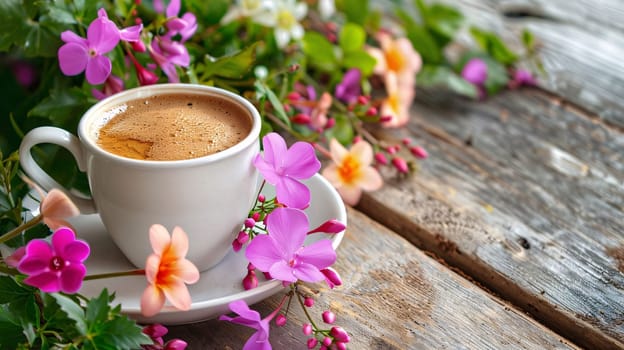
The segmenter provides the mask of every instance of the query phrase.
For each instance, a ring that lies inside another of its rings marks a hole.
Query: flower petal
[[[145,274],[147,279],[148,283],[155,283],[156,279],[160,266],[161,259],[160,255],[155,254],[151,254],[146,260]]]
[[[284,253],[276,246],[273,238],[266,235],[258,235],[249,244],[245,252],[246,257],[255,267],[264,272],[268,272],[271,266],[276,263],[285,259]]]
[[[47,293],[51,293],[60,291],[60,285],[59,280],[56,273],[50,272],[45,272],[35,275],[31,275],[25,279],[24,278],[24,283],[38,288]]]
[[[104,17],[99,17],[90,24],[87,31],[87,38],[90,47],[96,50],[97,55],[102,55],[107,53],[114,49],[114,48],[118,43],[120,39],[120,34],[118,29],[112,21]]]
[[[303,211],[292,208],[285,208],[276,208],[267,218],[267,230],[281,251],[287,255],[283,256],[288,259],[298,250],[302,247],[309,228],[309,221],[307,216]]]
[[[123,29],[119,31],[120,39],[129,42],[135,42],[139,40],[141,32],[143,28],[143,24],[139,24],[137,25],[131,26]]]
[[[176,226],[173,230],[171,238],[171,244],[169,250],[173,252],[176,257],[181,258],[185,257],[188,251],[189,247],[189,243],[187,234],[179,227]]]
[[[278,168],[283,165],[281,163],[287,151],[287,146],[285,140],[278,133],[272,132],[263,137],[264,160],[269,164],[273,164],[274,168]]]
[[[198,281],[200,277],[200,274],[197,268],[190,260],[186,259],[182,259],[177,262],[174,271],[172,272],[176,277],[180,279],[184,282],[188,284],[192,284]]]
[[[55,254],[63,256],[62,255],[65,250],[66,246],[75,241],[76,240],[75,233],[70,228],[66,227],[61,227],[54,232],[52,236],[52,246]]]
[[[192,301],[190,294],[186,285],[182,280],[173,279],[165,286],[161,287],[164,294],[167,300],[177,309],[185,311],[190,309]]]
[[[308,208],[310,201],[310,191],[307,186],[296,180],[289,177],[284,177],[275,185],[277,198],[280,202],[292,208],[303,209]]]
[[[353,156],[357,157],[362,165],[370,165],[373,160],[373,150],[371,146],[367,141],[361,141],[356,143],[351,147],[350,152]]]
[[[155,315],[161,310],[165,302],[165,297],[164,293],[155,286],[151,284],[149,284],[142,294],[140,306],[142,315],[148,317]]]
[[[274,185],[279,181],[281,177],[276,173],[275,168],[273,164],[266,161],[266,159],[263,159],[261,154],[258,154],[254,159],[253,163],[256,168],[262,175],[267,182]]]
[[[307,142],[303,142],[299,141],[294,143],[283,156],[283,165],[286,170],[288,175],[297,179],[307,179],[314,175],[320,169],[321,164],[317,157],[313,146]]]
[[[58,59],[60,68],[64,75],[70,76],[77,75],[84,71],[87,65],[88,60],[87,47],[86,45],[70,42],[60,47],[58,51]]]
[[[345,156],[346,156],[348,152],[344,146],[339,142],[336,139],[332,138],[330,142],[330,149],[331,157],[334,162],[338,164],[340,164]]]
[[[77,207],[69,198],[65,193],[57,189],[52,189],[44,198],[40,205],[42,216],[50,218],[67,218],[79,215],[80,211]]]
[[[181,6],[181,1],[179,0],[172,0],[169,4],[166,9],[166,16],[169,17],[173,17],[177,16],[180,10]]]
[[[77,263],[81,263],[86,260],[90,253],[90,249],[89,245],[85,242],[81,240],[76,240],[66,245],[61,254],[58,254],[66,260]]]
[[[229,307],[231,311],[237,313],[241,317],[251,321],[260,322],[261,318],[259,312],[256,311],[249,308],[245,301],[241,300],[237,300],[230,303]]]
[[[88,45],[88,41],[84,38],[69,30],[67,31],[62,32],[60,36],[62,41],[66,43],[75,43],[85,47],[85,49]]]
[[[383,184],[383,180],[381,176],[377,170],[369,166],[362,170],[362,176],[360,180],[359,185],[363,190],[368,191],[373,191],[381,188]]]
[[[288,282],[296,282],[297,278],[294,273],[294,269],[286,261],[282,260],[272,265],[268,272],[269,272],[272,278],[283,281]]]
[[[112,64],[109,58],[105,56],[95,56],[87,61],[86,70],[86,78],[89,83],[93,85],[96,85],[104,83],[110,74],[112,69]]]
[[[328,239],[324,239],[316,242],[310,245],[303,247],[297,254],[298,260],[302,262],[310,264],[316,267],[320,270],[330,266],[336,261],[336,253],[332,246],[332,242]]]
[[[298,279],[307,282],[314,283],[320,281],[325,280],[325,276],[320,272],[320,270],[313,265],[304,263],[296,265],[294,269],[294,276]]]
[[[272,346],[268,340],[268,332],[263,332],[259,330],[251,335],[245,344],[243,348],[245,350],[272,350]]]
[[[326,178],[335,188],[339,188],[343,184],[340,176],[336,164],[330,164],[321,172],[322,176]]]
[[[356,186],[343,186],[339,188],[337,188],[337,189],[344,202],[349,205],[353,206],[357,204],[360,198],[362,193],[362,189],[360,187]]]
[[[63,269],[59,279],[60,281],[60,290],[66,293],[72,294],[77,292],[80,288],[87,271],[86,267],[82,264],[71,264]]]
[[[155,224],[150,227],[149,232],[149,237],[151,245],[153,250],[157,255],[161,256],[171,243],[171,238],[166,228],[159,224]]]

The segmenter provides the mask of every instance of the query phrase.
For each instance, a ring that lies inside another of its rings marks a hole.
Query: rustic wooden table
[[[506,92],[481,103],[419,90],[408,129],[379,132],[379,136],[397,140],[407,136],[421,142],[431,154],[417,174],[407,179],[389,179],[383,189],[364,197],[357,207],[348,209],[349,225],[335,268],[340,271],[345,285],[331,291],[320,284],[319,309],[331,308],[352,337],[350,349],[548,349],[557,348],[624,349],[624,98],[624,3],[619,0],[586,1],[496,0],[448,1],[462,10],[469,21],[499,33],[514,42],[523,28],[529,28],[542,44],[541,56],[548,75],[538,87]],[[240,349],[252,331],[229,323],[213,320],[189,325],[171,327],[170,336],[187,339],[191,349]],[[274,349],[303,349],[305,338],[301,333],[302,313],[296,307],[286,326],[270,330]],[[279,294],[256,305],[264,316],[279,303]]]

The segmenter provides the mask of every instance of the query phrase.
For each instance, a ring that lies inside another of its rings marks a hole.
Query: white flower
[[[320,15],[323,20],[326,20],[330,18],[335,12],[335,1],[333,0],[319,0],[318,5],[318,10]]]
[[[263,19],[270,15],[272,4],[272,0],[236,0],[236,4],[232,6],[224,16],[221,21],[222,24],[226,24],[235,20],[242,18],[251,18],[255,22],[261,23]]]
[[[269,27],[273,27],[277,46],[281,48],[285,47],[290,41],[292,39],[300,40],[304,34],[304,30],[299,21],[305,17],[307,13],[307,5],[304,3],[300,3],[295,0],[277,0],[273,2],[273,7],[271,8],[270,15],[262,18],[256,18],[256,22]]]

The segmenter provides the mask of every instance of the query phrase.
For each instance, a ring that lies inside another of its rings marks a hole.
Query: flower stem
[[[32,219],[20,225],[7,233],[3,234],[0,238],[0,243],[3,243],[17,236],[24,231],[29,229],[33,227],[43,220],[43,216],[41,215],[42,214],[38,215]]]
[[[295,292],[296,296],[298,301],[306,316],[306,317],[310,323],[312,325],[313,329],[317,330],[319,329],[310,315],[305,305],[301,295],[300,294],[296,292],[296,287],[297,288],[296,286],[292,288],[295,290]]]
[[[144,275],[146,270],[142,269],[135,269],[137,270],[133,270],[118,272],[105,273],[99,274],[89,275],[84,278],[84,280],[90,280],[108,278],[119,277],[123,276]]]

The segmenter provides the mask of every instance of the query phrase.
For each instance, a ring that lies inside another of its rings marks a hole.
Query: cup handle
[[[54,188],[59,189],[66,193],[79,209],[82,214],[91,214],[96,212],[94,203],[92,199],[88,197],[76,195],[61,185],[46,173],[34,160],[31,153],[31,149],[37,144],[48,143],[54,144],[62,147],[70,151],[76,161],[80,171],[85,172],[86,168],[82,145],[78,138],[65,130],[54,127],[40,127],[30,130],[24,137],[20,145],[19,152],[20,164],[27,175],[31,178],[45,190],[48,191]]]

